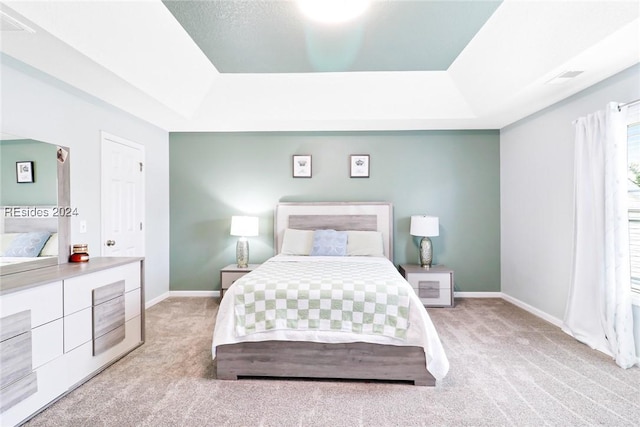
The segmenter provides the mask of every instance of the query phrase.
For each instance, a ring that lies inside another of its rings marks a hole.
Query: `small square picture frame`
[[[350,156],[350,178],[369,178],[370,174],[370,156],[366,154],[354,154]]]
[[[292,155],[292,176],[295,178],[312,178],[312,155]]]
[[[17,161],[16,164],[16,175],[17,183],[34,183],[34,161]]]

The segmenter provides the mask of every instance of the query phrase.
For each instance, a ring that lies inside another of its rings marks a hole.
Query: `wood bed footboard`
[[[222,345],[216,348],[217,372],[217,379],[233,380],[239,377],[280,377],[408,381],[420,386],[435,386],[436,379],[427,371],[424,350],[420,347],[397,346],[366,343],[338,343],[334,344],[291,341],[264,341],[262,342],[247,342]]]

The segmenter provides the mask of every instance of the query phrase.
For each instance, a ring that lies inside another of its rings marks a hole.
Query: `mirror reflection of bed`
[[[70,221],[68,217],[60,216],[58,209],[69,205],[69,172],[68,149],[54,144],[0,132],[0,161],[1,165],[0,186],[0,276],[59,264],[66,261],[65,249],[68,248],[68,234]],[[33,182],[18,182],[16,162],[33,162]],[[67,154],[64,159],[58,159],[60,150]]]
[[[58,219],[54,214],[57,207],[51,206],[0,206],[0,211],[3,217],[3,228],[0,237],[0,268],[3,274],[9,274],[13,272],[22,271],[29,267],[40,267],[58,264],[59,247],[58,230]]]

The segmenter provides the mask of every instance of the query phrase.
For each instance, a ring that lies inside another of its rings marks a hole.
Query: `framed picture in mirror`
[[[34,161],[20,161],[16,163],[16,174],[18,183],[34,183]]]

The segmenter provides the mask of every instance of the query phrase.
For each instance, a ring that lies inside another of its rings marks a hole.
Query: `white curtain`
[[[627,199],[627,151],[625,114],[618,111],[618,104],[610,103],[605,110],[580,118],[574,122],[575,129],[574,216],[574,257],[571,286],[565,313],[563,330],[591,347],[606,353],[613,357],[619,366],[627,368],[637,363],[634,340],[630,280],[629,245]]]

